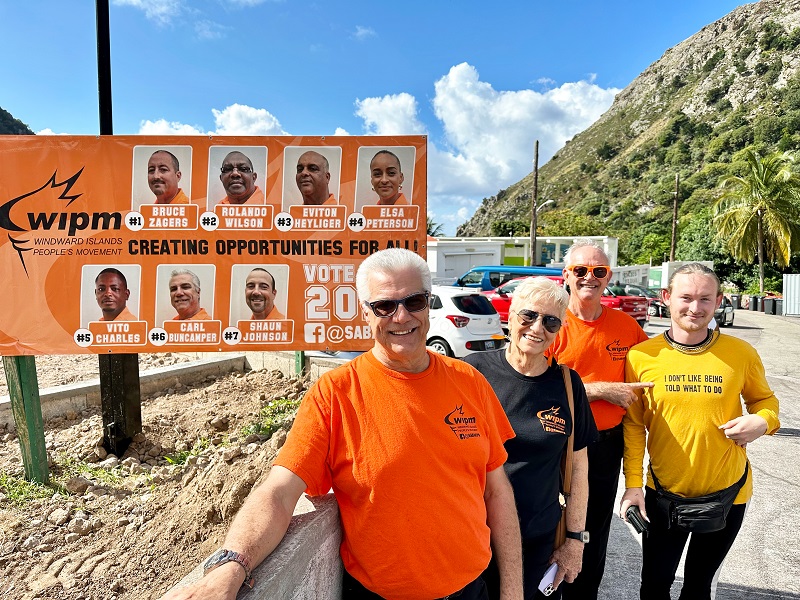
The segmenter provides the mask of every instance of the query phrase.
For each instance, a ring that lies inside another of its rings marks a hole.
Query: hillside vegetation
[[[726,175],[741,174],[745,167],[743,150],[749,148],[761,153],[800,150],[800,0],[765,0],[741,7],[669,50],[618,94],[611,108],[593,125],[570,140],[539,172],[539,198],[556,201],[539,212],[539,235],[610,235],[620,237],[620,264],[660,262],[669,254],[674,193],[679,176],[679,216],[678,259],[709,259],[721,266],[726,277],[744,287],[752,284],[753,269],[735,263],[712,233],[710,208],[718,197],[717,184]],[[458,229],[458,236],[480,235],[525,234],[530,221],[532,174],[484,201],[472,218]],[[778,271],[771,269],[773,290],[777,285]],[[798,270],[796,256],[789,270]]]
[[[34,133],[26,124],[15,118],[8,112],[1,107],[0,108],[0,135],[33,135]]]

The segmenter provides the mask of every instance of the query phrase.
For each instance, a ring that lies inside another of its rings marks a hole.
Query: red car
[[[601,303],[605,306],[625,312],[632,316],[643,329],[648,319],[647,309],[648,305],[647,298],[617,295],[606,287],[601,298]],[[525,281],[529,277],[521,277],[509,281],[493,290],[482,292],[491,302],[500,316],[502,326],[507,330],[508,316],[509,310],[514,291],[521,282]],[[563,277],[547,276],[547,278],[552,280],[563,286],[564,282]]]
[[[491,302],[500,316],[501,324],[507,326],[509,309],[514,291],[519,284],[530,277],[521,277],[512,280],[492,290],[482,292]],[[564,281],[563,277],[553,276],[544,276],[563,286]]]

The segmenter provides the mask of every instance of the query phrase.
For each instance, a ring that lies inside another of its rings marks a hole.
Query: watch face
[[[226,557],[228,553],[225,549],[219,549],[214,552],[204,564],[204,569],[207,570],[216,565]]]

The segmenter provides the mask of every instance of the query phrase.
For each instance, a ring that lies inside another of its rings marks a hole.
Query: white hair
[[[572,254],[576,251],[582,248],[592,248],[597,250],[603,254],[607,265],[609,262],[609,258],[603,247],[599,245],[596,241],[589,238],[577,238],[574,242],[567,250],[564,256],[564,264],[567,266],[574,264],[572,260]]]
[[[363,302],[370,301],[370,288],[369,284],[371,276],[377,272],[389,274],[408,269],[414,269],[418,271],[422,282],[423,291],[431,292],[431,275],[429,267],[424,259],[412,251],[400,248],[390,248],[375,253],[365,259],[359,267],[356,274],[356,284],[359,300]]]

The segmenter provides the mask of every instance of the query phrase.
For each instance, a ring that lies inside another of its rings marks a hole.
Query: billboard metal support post
[[[13,414],[22,455],[25,479],[45,484],[49,482],[49,474],[41,408],[35,362],[34,356],[8,356],[3,358]]]
[[[99,365],[104,446],[109,451],[118,456],[123,454],[135,435],[142,431],[140,386],[138,354],[118,354],[116,355],[98,355]],[[98,86],[100,135],[113,135],[110,41],[109,8],[109,0],[96,0],[97,53],[98,59]]]

